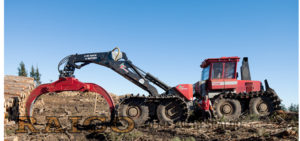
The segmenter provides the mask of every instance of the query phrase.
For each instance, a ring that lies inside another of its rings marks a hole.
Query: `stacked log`
[[[27,98],[32,90],[35,88],[35,84],[34,79],[30,77],[14,76],[10,75],[6,75],[4,78],[4,89],[5,107],[6,110],[4,114],[9,116],[9,113],[11,113],[10,109],[15,109],[11,106],[18,105],[19,105],[19,116],[25,116],[25,105]],[[13,103],[16,101],[18,101],[18,103]]]

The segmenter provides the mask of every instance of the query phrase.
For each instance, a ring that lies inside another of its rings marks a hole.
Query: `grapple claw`
[[[51,92],[52,93],[66,91],[71,91],[90,92],[95,92],[103,96],[107,102],[110,108],[111,116],[111,120],[115,119],[114,118],[115,112],[115,106],[113,100],[106,90],[99,86],[99,85],[91,83],[85,83],[81,82],[77,79],[72,77],[62,77],[58,80],[52,83],[47,84],[43,84],[34,89],[29,96],[26,102],[26,113],[27,117],[32,116],[32,111],[33,105],[35,101],[40,95]]]

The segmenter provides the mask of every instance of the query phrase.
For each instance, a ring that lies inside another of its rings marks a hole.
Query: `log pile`
[[[26,100],[30,93],[35,87],[35,83],[33,78],[29,77],[15,76],[10,75],[6,75],[4,78],[4,89],[5,107],[5,115],[9,116],[9,113],[12,111],[7,111],[13,108],[12,107],[12,106],[17,104],[13,102],[17,99],[19,107],[19,116],[25,116],[25,104]]]

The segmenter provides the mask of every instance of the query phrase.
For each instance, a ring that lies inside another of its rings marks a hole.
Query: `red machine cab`
[[[251,81],[247,58],[244,58],[242,68],[241,66],[242,80],[237,80],[238,75],[237,70],[237,64],[241,58],[237,57],[222,57],[220,58],[210,58],[203,61],[201,65],[201,68],[203,68],[202,75],[202,83],[206,83],[206,87],[204,91],[203,87],[197,90],[202,90],[202,95],[206,94],[210,92],[216,92],[225,90],[227,91],[231,91],[235,93],[252,92],[261,90],[261,82],[259,81]]]

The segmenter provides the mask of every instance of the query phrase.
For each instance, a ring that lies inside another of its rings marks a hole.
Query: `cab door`
[[[226,62],[223,64],[224,68],[223,76],[224,84],[224,89],[235,89],[237,87],[236,72],[236,62]]]
[[[224,74],[224,63],[222,62],[215,62],[217,63],[213,63],[211,64],[210,81],[211,81],[210,84],[210,89],[213,90],[223,89],[225,88],[223,76]]]

